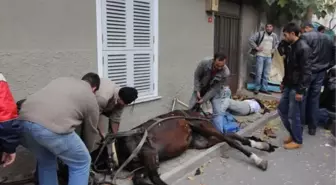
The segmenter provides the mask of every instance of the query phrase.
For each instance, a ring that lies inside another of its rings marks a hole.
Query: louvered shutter
[[[114,81],[118,84],[122,86],[128,85],[137,88],[139,92],[139,96],[149,96],[154,94],[153,64],[154,52],[154,44],[153,40],[154,36],[153,25],[153,0],[104,0],[103,5],[103,36],[104,76]]]

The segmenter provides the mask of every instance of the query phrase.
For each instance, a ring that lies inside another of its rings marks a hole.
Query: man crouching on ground
[[[221,96],[220,92],[221,90],[221,86],[225,84],[227,78],[230,74],[229,68],[225,65],[227,58],[224,54],[220,53],[216,53],[213,58],[214,59],[209,59],[201,61],[197,67],[194,74],[194,91],[189,102],[189,109],[193,109],[196,104],[201,104],[210,100],[212,105],[213,114],[217,114],[221,113]]]
[[[289,23],[284,27],[283,31],[284,35],[284,39],[290,44],[289,48],[290,48],[286,54],[286,61],[284,62],[285,70],[285,74],[283,80],[281,84],[281,89],[283,92],[278,108],[278,112],[283,123],[290,135],[290,137],[284,141],[284,149],[293,149],[300,148],[303,142],[302,135],[302,128],[301,120],[303,101],[310,83],[311,73],[311,61],[309,57],[311,53],[311,49],[305,41],[299,38],[300,27],[293,23]]]
[[[122,113],[125,106],[135,101],[138,97],[138,92],[135,88],[131,87],[121,87],[114,82],[109,79],[101,78],[100,81],[100,87],[96,94],[97,99],[100,109],[101,114],[99,118],[98,129],[99,127],[100,135],[105,136],[108,132],[117,133],[118,131]],[[87,76],[83,76],[83,80],[87,80]],[[107,124],[106,116],[109,119]]]
[[[17,146],[18,146],[19,142],[20,135],[23,129],[22,125],[18,122],[16,118],[18,117],[17,108],[12,94],[4,76],[0,72],[0,163],[5,167],[11,164],[15,161],[16,155],[15,151]]]
[[[99,108],[96,97],[94,93],[99,89],[100,79],[98,75],[94,73],[89,73],[87,80],[81,80],[69,77],[63,77],[55,79],[43,88],[31,95],[22,103],[19,117],[24,128],[21,140],[22,145],[31,151],[35,156],[37,160],[38,174],[39,185],[58,185],[57,171],[57,157],[69,167],[69,176],[68,185],[87,185],[88,183],[91,161],[90,153],[96,141],[94,137],[98,135],[97,126],[99,115]],[[82,128],[83,141],[75,131],[81,124]]]

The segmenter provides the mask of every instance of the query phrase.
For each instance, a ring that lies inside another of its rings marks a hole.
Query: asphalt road
[[[223,158],[219,157],[212,159],[209,163],[205,164],[201,174],[194,176],[195,172],[190,174],[176,182],[174,185],[270,185],[268,184],[277,185],[335,185],[335,138],[329,133],[322,129],[319,129],[316,136],[310,136],[304,132],[304,144],[302,148],[298,150],[293,150],[289,151],[282,148],[277,149],[274,153],[265,153],[253,150],[261,157],[268,160],[268,170],[264,172],[254,167],[254,165],[244,156],[234,150],[230,150],[228,153],[228,158]],[[281,126],[280,121],[277,120],[279,128],[276,132],[278,137],[270,142],[282,147],[282,139],[287,135]],[[254,135],[260,136],[260,131],[256,131]]]

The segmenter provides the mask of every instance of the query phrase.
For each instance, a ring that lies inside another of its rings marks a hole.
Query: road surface
[[[271,185],[335,185],[335,141],[332,135],[321,128],[318,132],[316,136],[309,136],[305,129],[304,134],[304,144],[301,149],[288,151],[282,148],[277,149],[274,153],[266,154],[262,152],[258,152],[259,156],[269,160],[268,170],[264,172],[254,167],[246,157],[233,150],[228,152],[228,158],[217,157],[208,163],[204,165],[203,172],[202,174],[194,176],[195,172],[186,176],[175,183],[174,185]],[[286,135],[286,133],[281,126],[279,118],[277,120],[278,130],[276,131],[278,138],[270,141],[274,144],[282,147],[282,140]],[[260,131],[256,131],[253,135],[260,136]]]

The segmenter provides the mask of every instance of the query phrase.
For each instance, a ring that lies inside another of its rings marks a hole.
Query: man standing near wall
[[[196,69],[194,73],[194,91],[189,102],[189,109],[193,109],[196,104],[201,104],[210,100],[212,105],[213,114],[219,114],[221,111],[221,86],[225,84],[228,76],[230,75],[230,71],[226,64],[227,57],[222,53],[216,53],[212,59],[205,59],[200,62]]]
[[[325,34],[314,31],[314,28],[312,24],[307,22],[302,25],[302,29],[304,32],[301,36],[302,39],[305,40],[310,47],[312,52],[310,57],[312,61],[312,73],[311,82],[308,90],[305,109],[305,116],[304,120],[308,125],[308,133],[315,136],[318,119],[317,114],[319,107],[319,100],[324,77],[327,70],[331,67],[333,67],[329,64],[334,63],[335,57],[333,52],[334,46],[332,40]]]
[[[254,34],[249,40],[250,47],[252,48],[250,53],[253,55],[256,55],[256,61],[255,82],[255,86],[254,93],[258,95],[259,91],[267,94],[271,94],[268,90],[268,82],[272,64],[272,57],[275,50],[276,49],[279,42],[277,35],[273,32],[273,25],[269,23],[267,25],[266,23],[265,31],[261,31]]]

